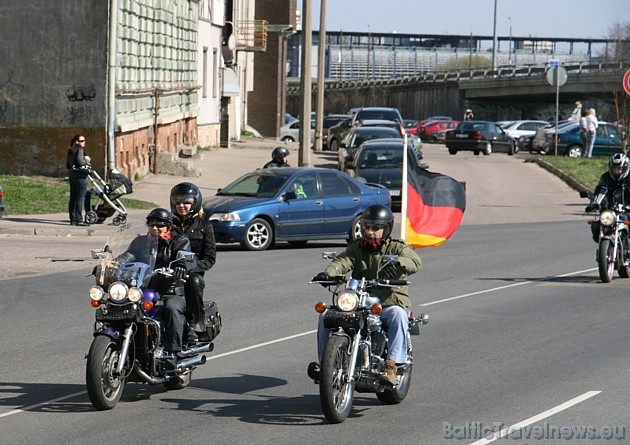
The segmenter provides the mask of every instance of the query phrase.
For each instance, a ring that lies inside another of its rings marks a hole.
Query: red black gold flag
[[[405,224],[404,233],[404,240],[415,248],[438,246],[447,240],[455,231],[462,220],[466,204],[465,188],[462,183],[448,176],[426,170],[408,161],[406,188],[407,195],[406,208],[403,206]]]

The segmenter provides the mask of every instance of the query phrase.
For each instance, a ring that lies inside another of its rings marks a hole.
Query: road
[[[92,280],[83,276],[92,268],[87,263],[66,272],[0,281],[0,376],[0,443],[14,444],[157,443],[335,443],[360,444],[381,441],[406,444],[453,444],[452,431],[466,435],[466,425],[506,427],[524,422],[523,435],[533,427],[544,429],[594,427],[593,433],[605,432],[603,426],[614,426],[618,438],[628,425],[626,403],[630,389],[627,310],[627,281],[617,278],[607,285],[600,282],[595,267],[595,247],[581,215],[567,215],[563,221],[465,224],[440,248],[420,250],[424,268],[411,278],[415,313],[428,312],[431,318],[420,337],[414,337],[414,374],[409,396],[400,406],[382,406],[373,394],[356,394],[352,416],[341,425],[328,426],[320,410],[317,387],[306,377],[306,364],[315,358],[315,301],[329,297],[321,287],[307,284],[311,277],[326,266],[319,253],[344,248],[344,243],[310,243],[302,250],[282,244],[269,252],[245,252],[234,246],[220,246],[217,264],[211,272],[206,298],[217,301],[225,324],[208,363],[195,371],[191,387],[179,392],[130,383],[115,410],[94,412],[85,393],[84,356],[89,347],[94,313],[85,294]],[[509,158],[500,155],[470,161],[465,171],[483,170],[494,162],[501,166]],[[573,440],[524,440],[516,443],[585,443]],[[478,189],[468,177],[469,199]],[[470,435],[454,443],[476,443]],[[457,156],[451,162],[466,163],[466,158]],[[627,443],[625,438],[611,443]]]

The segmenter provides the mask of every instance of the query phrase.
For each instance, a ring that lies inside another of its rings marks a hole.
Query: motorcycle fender
[[[118,340],[120,333],[108,327],[96,330],[93,334],[94,338],[95,337],[99,335],[104,335],[109,337],[113,340]]]

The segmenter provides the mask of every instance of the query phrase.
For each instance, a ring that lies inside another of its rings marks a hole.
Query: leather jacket
[[[174,215],[175,224],[190,241],[191,247],[191,251],[196,254],[197,264],[190,272],[203,274],[207,270],[213,267],[216,261],[216,245],[212,223],[206,220],[202,211],[192,217],[182,220],[176,215]]]

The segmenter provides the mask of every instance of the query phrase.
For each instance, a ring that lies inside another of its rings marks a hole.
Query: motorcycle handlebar
[[[379,280],[378,284],[388,285],[395,286],[400,286],[409,285],[410,281],[406,280],[388,279],[382,278],[384,279]]]

